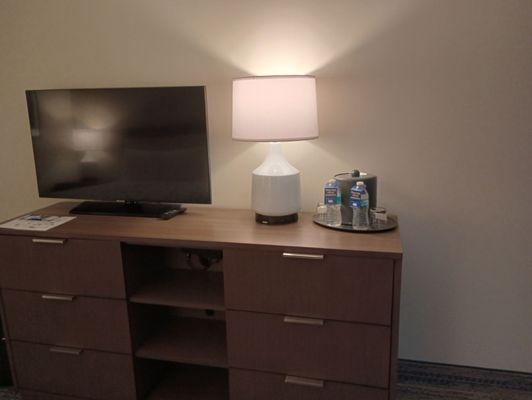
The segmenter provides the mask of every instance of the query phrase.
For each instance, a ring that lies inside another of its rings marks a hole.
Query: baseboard
[[[505,373],[512,373],[528,375],[532,375],[532,371],[530,372],[525,371],[509,370],[493,368],[482,367],[465,365],[453,364],[437,362],[421,360],[417,360],[401,358],[400,357],[399,361],[412,362],[426,364],[436,365],[444,367],[465,368],[478,370]]]

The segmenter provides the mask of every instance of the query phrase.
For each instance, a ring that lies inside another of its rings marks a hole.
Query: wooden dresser
[[[395,398],[402,249],[398,231],[379,234],[351,234],[324,229],[312,223],[310,214],[303,213],[298,223],[280,226],[256,225],[251,211],[197,208],[167,221],[140,218],[84,216],[47,232],[0,230],[0,281],[3,318],[14,381],[26,400],[56,400],[79,399],[112,400],[148,399],[153,400],[383,400]],[[61,203],[35,212],[46,215],[67,215],[74,203]]]

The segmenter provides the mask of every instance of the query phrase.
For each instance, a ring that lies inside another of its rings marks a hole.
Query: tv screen
[[[48,90],[34,90],[26,92],[39,193],[40,197],[82,199],[111,201],[115,200],[180,203],[211,203],[205,95],[204,86],[190,87]]]

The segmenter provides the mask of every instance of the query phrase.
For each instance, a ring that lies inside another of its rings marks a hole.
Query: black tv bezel
[[[94,87],[68,88],[26,89],[25,94],[28,119],[31,134],[31,114],[29,96],[31,93],[40,92],[90,90],[123,90],[146,89],[168,89],[188,87],[197,88],[202,88],[203,90],[205,117],[205,127],[208,173],[208,177],[207,181],[208,187],[208,193],[207,200],[193,203],[181,201],[178,199],[164,199],[156,201],[143,199],[123,198],[105,198],[74,196],[69,196],[68,199],[79,200],[86,200],[98,202],[118,202],[142,204],[192,204],[212,204],[212,181],[210,153],[209,126],[207,92],[206,85],[184,85],[180,86],[136,86],[126,87],[122,86],[118,87]],[[39,183],[37,176],[37,169],[34,144],[31,138],[34,169],[39,198],[50,199],[67,199],[64,197],[42,192]]]

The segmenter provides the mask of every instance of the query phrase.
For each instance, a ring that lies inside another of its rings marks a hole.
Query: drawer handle
[[[324,381],[320,380],[305,378],[293,376],[288,376],[288,374],[285,378],[285,383],[287,384],[291,384],[303,386],[319,388],[323,388],[324,386]]]
[[[324,255],[320,254],[311,254],[297,253],[283,252],[282,255],[285,258],[299,259],[316,260],[322,260],[324,259]]]
[[[55,353],[62,354],[73,355],[77,356],[81,355],[81,354],[83,350],[82,349],[78,349],[61,347],[51,347],[49,350],[50,352]]]
[[[44,294],[40,297],[45,300],[61,301],[72,302],[75,298],[75,296],[69,295],[58,295],[48,294]]]
[[[55,244],[62,245],[66,243],[66,239],[53,239],[37,238],[33,238],[32,241],[33,243],[44,244]]]
[[[285,316],[283,321],[286,323],[297,324],[309,325],[316,326],[323,326],[325,321],[321,319],[305,318],[289,316]]]

